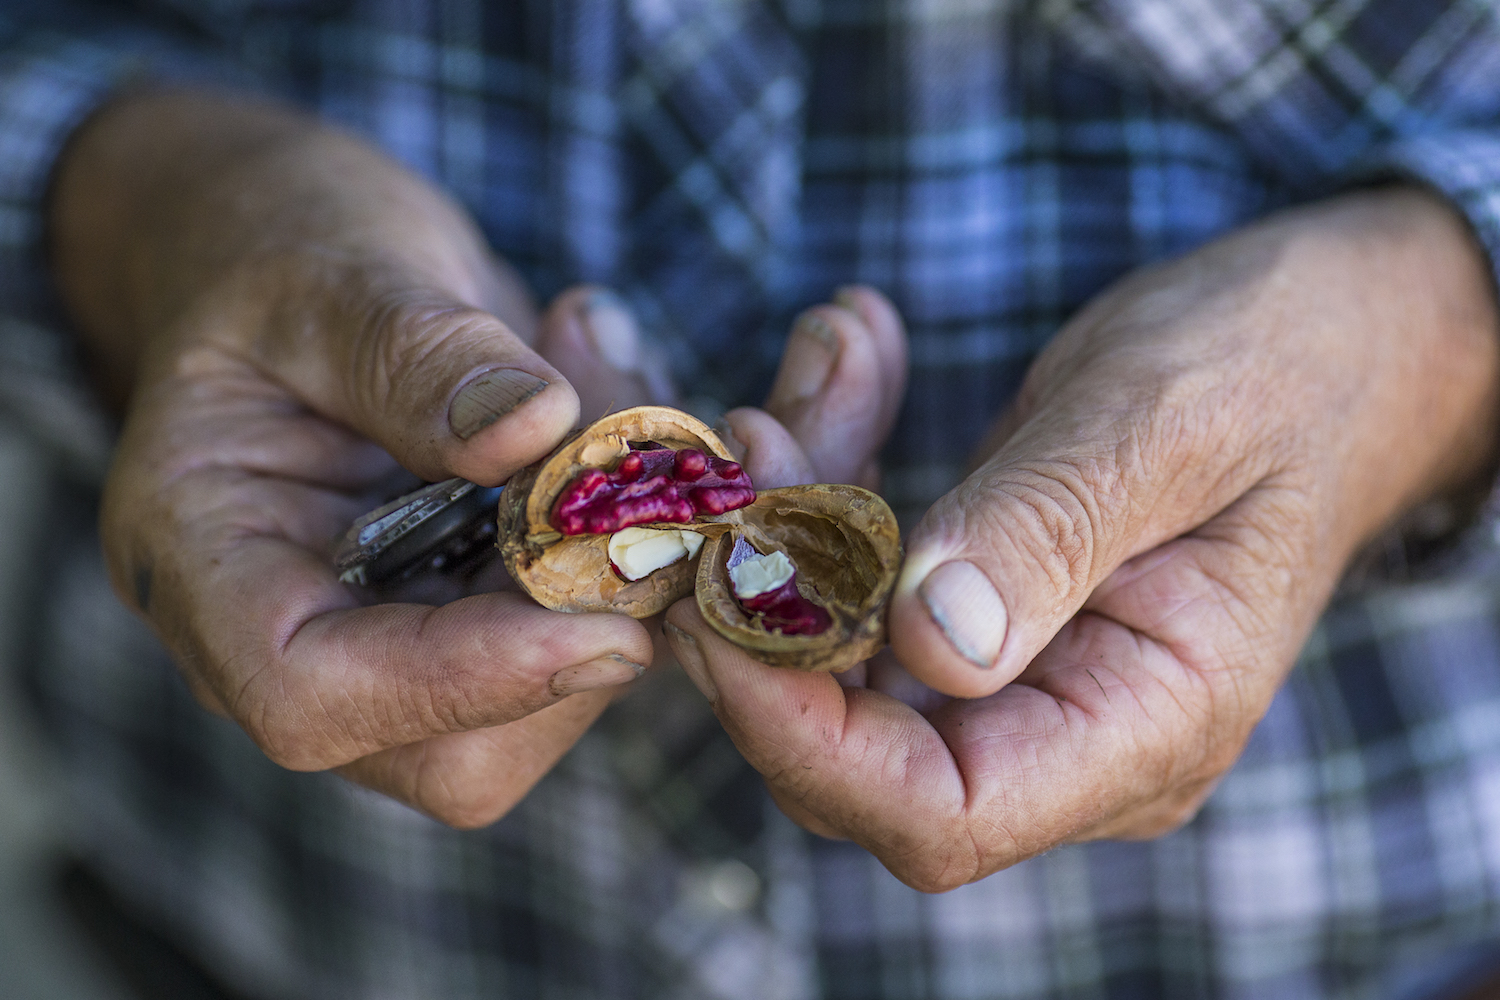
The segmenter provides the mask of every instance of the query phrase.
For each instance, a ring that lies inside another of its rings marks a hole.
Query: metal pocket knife
[[[370,586],[399,582],[426,571],[458,575],[474,572],[499,554],[495,546],[497,506],[503,487],[483,487],[460,477],[424,486],[386,503],[355,520],[335,546],[333,561],[342,581]]]

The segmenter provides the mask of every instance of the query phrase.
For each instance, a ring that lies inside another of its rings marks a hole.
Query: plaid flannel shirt
[[[365,135],[457,196],[542,296],[584,279],[618,287],[665,343],[701,410],[757,399],[774,369],[789,317],[845,281],[886,289],[909,322],[913,374],[908,403],[887,454],[892,502],[915,511],[955,483],[963,458],[1062,320],[1110,280],[1287,205],[1381,174],[1410,177],[1440,190],[1462,210],[1493,258],[1500,249],[1500,16],[1479,0],[777,0],[347,0],[160,0],[143,13],[85,6],[13,13],[0,27],[0,263],[8,368],[28,372],[0,400],[67,448],[65,405],[40,421],[24,392],[68,378],[65,353],[35,332],[52,324],[40,263],[40,205],[49,169],[70,129],[125,79],[242,72]],[[62,513],[28,676],[70,762],[94,863],[226,979],[267,997],[1273,998],[1403,996],[1404,972],[1500,931],[1500,576],[1487,524],[1437,574],[1382,583],[1337,599],[1243,755],[1194,822],[1159,841],[1067,846],[941,897],[908,890],[859,848],[806,836],[778,814],[696,695],[676,676],[655,677],[613,710],[508,818],[486,830],[457,833],[329,776],[278,771],[233,726],[198,710],[153,639],[110,596],[88,531]]]

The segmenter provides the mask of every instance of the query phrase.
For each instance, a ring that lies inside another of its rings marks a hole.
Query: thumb
[[[312,312],[274,325],[262,361],[310,407],[356,430],[383,446],[406,468],[430,481],[456,476],[493,486],[552,449],[578,420],[579,399],[565,378],[494,315],[437,291],[415,288],[369,295],[332,296]],[[324,335],[308,337],[309,324]]]
[[[892,600],[889,622],[893,652],[915,678],[946,695],[972,698],[990,695],[1017,677],[1084,604],[1093,590],[1120,564],[1206,522],[1266,474],[1255,459],[1233,461],[1238,449],[1230,436],[1184,437],[1170,432],[1182,420],[1122,420],[1067,404],[1033,415],[992,459],[933,506],[908,538],[907,557]],[[1096,402],[1104,390],[1061,395]]]

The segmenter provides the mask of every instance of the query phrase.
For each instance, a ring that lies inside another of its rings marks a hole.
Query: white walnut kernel
[[[796,568],[782,551],[774,551],[769,554],[752,554],[736,564],[730,564],[729,571],[735,595],[742,599],[752,598],[779,589],[792,579]]]
[[[679,529],[653,529],[638,527],[629,527],[612,534],[608,546],[609,557],[612,564],[625,579],[632,581],[643,579],[651,573],[682,560],[696,557],[704,541],[703,535],[694,531]]]

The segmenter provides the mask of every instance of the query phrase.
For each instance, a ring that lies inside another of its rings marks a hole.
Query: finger
[[[536,349],[565,376],[580,398],[582,419],[587,422],[613,411],[643,404],[672,405],[677,398],[668,367],[652,346],[644,341],[637,321],[624,300],[610,290],[594,286],[576,286],[559,295],[543,316]]]
[[[430,736],[511,721],[575,693],[631,680],[651,655],[651,640],[639,623],[615,615],[557,615],[515,595],[485,595],[437,608],[415,605],[358,606],[357,597],[338,582],[324,553],[327,541],[362,510],[354,497],[316,485],[320,477],[339,486],[367,471],[349,432],[299,408],[240,364],[181,393],[155,389],[136,407],[121,445],[121,461],[106,490],[101,518],[112,579],[123,598],[146,614],[174,651],[201,700],[244,725],[273,759],[296,768],[323,768]]]
[[[773,801],[786,816],[805,830],[823,838],[834,840],[844,840],[848,839],[777,785],[768,782],[766,786]]]
[[[933,728],[912,709],[885,695],[862,688],[843,688],[833,676],[776,669],[755,662],[711,631],[689,599],[669,609],[667,633],[680,664],[707,698],[745,759],[762,774],[779,805],[795,820],[820,835],[847,837],[869,849],[903,881],[922,889],[950,888],[976,877],[981,865],[963,836],[965,789],[951,754]]]
[[[687,601],[673,609],[667,635],[685,669],[709,699],[748,759],[766,775],[773,798],[796,822],[823,836],[852,836],[878,854],[901,878],[923,889],[943,889],[983,875],[1063,839],[1157,835],[1185,821],[1200,803],[1260,708],[1234,703],[1238,693],[1268,700],[1275,678],[1255,692],[1243,676],[1216,680],[1195,675],[1182,657],[1214,664],[1244,662],[1247,646],[1281,655],[1269,636],[1246,630],[1248,608],[1215,581],[1247,577],[1247,563],[1262,565],[1277,555],[1264,530],[1274,514],[1259,496],[1234,507],[1201,533],[1125,565],[1097,589],[1084,614],[1033,662],[1018,684],[986,702],[957,702],[921,721],[880,698],[845,694],[841,705],[825,679],[760,667],[717,638]],[[947,783],[961,784],[966,796],[924,794]],[[908,766],[925,758],[932,767],[911,775]],[[495,791],[495,802],[515,793]]]
[[[384,447],[405,467],[430,481],[458,475],[491,486],[550,451],[578,420],[578,398],[561,373],[528,346],[498,318],[464,301],[429,289],[386,282],[359,272],[326,279],[337,287],[315,287],[299,299],[284,304],[254,348],[253,362],[298,398]],[[204,365],[219,360],[208,352]]]
[[[635,621],[615,615],[570,616],[544,610],[519,595],[493,594],[467,598],[441,607],[394,605],[326,611],[307,618],[305,606],[250,608],[270,628],[303,622],[281,647],[262,650],[260,658],[240,662],[220,656],[226,675],[218,688],[238,691],[231,710],[273,760],[293,769],[322,769],[382,749],[436,735],[484,728],[523,718],[574,693],[625,684],[640,676],[651,656],[650,639]]]
[[[615,690],[579,693],[506,725],[442,736],[372,754],[338,768],[340,775],[405,803],[450,826],[468,830],[487,825],[506,815],[553,766],[609,705]]]
[[[716,429],[720,436],[745,468],[758,490],[817,482],[813,466],[797,441],[787,429],[765,411],[743,406],[724,415]]]
[[[194,627],[178,596],[194,601],[201,595],[194,582],[200,570],[219,568],[221,551],[254,538],[278,539],[310,556],[327,550],[330,540],[369,506],[361,497],[346,492],[392,466],[382,451],[363,455],[354,435],[318,416],[294,412],[288,416],[269,415],[251,391],[237,396],[229,381],[209,381],[196,406],[169,410],[146,398],[122,434],[116,465],[106,485],[101,502],[101,540],[112,581],[122,600],[169,631]],[[162,584],[170,579],[179,581],[175,592]],[[338,586],[340,601],[349,598]]]
[[[880,434],[882,441],[894,426],[904,399],[909,373],[908,340],[904,323],[898,310],[886,296],[873,287],[861,285],[841,287],[834,296],[834,304],[855,313],[862,319],[871,337],[880,368],[882,397]]]
[[[162,484],[195,469],[220,468],[355,491],[385,479],[398,469],[388,453],[369,439],[309,410],[281,387],[271,383],[249,363],[227,356],[216,356],[207,364],[211,370],[197,372],[190,378],[170,378],[140,385],[133,400],[131,416],[123,429],[113,476],[117,486],[121,476],[136,479],[147,497]]]
[[[101,537],[111,577],[123,601],[151,618],[174,607],[157,585],[158,568],[189,559],[188,544],[205,543],[217,550],[238,539],[260,536],[283,539],[317,553],[326,550],[331,539],[368,508],[368,499],[354,494],[387,477],[396,466],[388,454],[357,434],[307,410],[245,363],[222,357],[214,362],[216,369],[193,378],[174,378],[142,385],[123,433],[101,505]],[[181,588],[189,597],[197,593],[191,585]]]
[[[182,477],[169,486],[163,499],[170,509],[204,511],[165,527],[175,545],[147,544],[150,562],[114,578],[126,595],[142,579],[135,597],[188,671],[199,678],[274,761],[295,769],[322,769],[430,736],[487,727],[518,719],[579,691],[617,685],[638,677],[652,654],[651,638],[638,622],[616,615],[567,615],[546,610],[518,594],[482,594],[439,607],[391,604],[359,608],[355,596],[337,582],[326,559],[298,536],[322,537],[339,509],[319,502],[317,491],[251,476],[236,483],[231,473],[212,470]]]
[[[1113,770],[1122,777],[1116,797],[1122,808],[1095,825],[1081,827],[1071,839],[1159,837],[1191,819],[1239,754],[1252,729],[1263,716],[1335,583],[1335,573],[1311,567],[1295,573],[1296,552],[1312,544],[1309,526],[1291,492],[1272,484],[1254,489],[1194,532],[1126,562],[1094,590],[1075,626],[1071,656],[1065,643],[1054,642],[1024,671],[1018,681],[1084,704],[1097,693],[1111,712],[1123,704],[1154,707],[1148,720],[1137,720],[1132,744],[1121,744]],[[1137,655],[1102,654],[1111,631],[1124,636]]]
[[[795,323],[765,410],[786,426],[808,455],[820,482],[854,482],[870,477],[870,464],[894,423],[905,383],[905,336],[895,310],[877,293],[868,289],[851,289],[841,292],[843,304],[814,307],[801,315]]]

